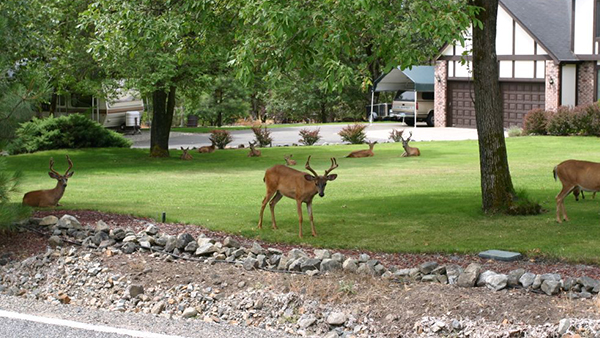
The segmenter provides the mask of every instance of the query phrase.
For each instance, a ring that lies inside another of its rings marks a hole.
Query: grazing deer
[[[198,152],[201,153],[212,153],[216,150],[214,142],[213,144],[212,142],[211,146],[203,146],[198,149]]]
[[[260,157],[261,155],[261,151],[256,149],[254,147],[256,143],[250,142],[249,143],[250,150],[247,156],[250,157]]]
[[[183,153],[180,157],[181,160],[191,160],[193,159],[192,155],[188,153],[190,148],[188,147],[184,149],[182,146],[181,149],[183,152]]]
[[[312,203],[314,196],[318,193],[320,197],[324,197],[324,192],[327,181],[332,181],[337,178],[337,174],[327,175],[333,170],[338,167],[338,165],[335,158],[331,158],[331,167],[327,170],[323,176],[318,175],[309,165],[310,155],[304,167],[312,173],[312,175],[281,165],[276,165],[266,170],[264,181],[266,185],[266,194],[261,207],[258,228],[262,230],[263,215],[265,207],[269,202],[272,218],[272,227],[277,230],[274,210],[275,206],[283,196],[296,200],[299,220],[299,237],[302,238],[302,202],[306,203],[311,225],[312,235],[317,236],[313,220]]]
[[[410,142],[412,136],[412,132],[411,131],[409,137],[405,140],[400,134],[400,138],[402,142],[402,145],[405,151],[401,156],[402,157],[416,156],[420,156],[420,150],[415,147],[411,147],[407,144]]]
[[[284,156],[284,160],[285,160],[287,166],[294,166],[298,163],[294,160],[290,158],[294,155],[290,154],[289,156]]]
[[[580,187],[578,186],[573,189],[573,194],[575,198],[576,201],[579,201],[579,195],[581,194],[582,199],[585,199],[584,190]],[[593,193],[592,198],[595,199],[596,193],[596,191],[593,191]]]
[[[352,152],[348,155],[345,157],[350,158],[357,158],[370,157],[374,156],[373,150],[374,146],[377,142],[368,142],[369,146],[369,150],[357,150]]]
[[[556,197],[557,208],[556,212],[557,222],[561,224],[561,213],[565,221],[568,221],[568,219],[564,205],[564,198],[570,193],[576,189],[580,191],[600,191],[600,163],[586,161],[572,160],[568,160],[561,163],[554,168],[553,173],[555,180],[560,179],[562,185],[562,189]]]
[[[63,195],[69,178],[75,173],[73,171],[69,173],[73,166],[73,164],[68,155],[66,156],[69,166],[64,175],[60,174],[53,169],[54,162],[53,158],[50,158],[50,172],[48,173],[50,177],[55,179],[58,181],[56,186],[54,189],[44,190],[39,190],[28,192],[23,196],[23,204],[33,207],[41,207],[60,206],[59,201]]]

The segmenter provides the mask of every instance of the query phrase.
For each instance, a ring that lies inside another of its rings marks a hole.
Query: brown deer
[[[55,179],[58,181],[56,186],[54,189],[44,190],[39,190],[28,192],[23,196],[23,204],[33,207],[43,207],[60,206],[59,201],[63,195],[69,178],[75,173],[73,171],[69,173],[73,166],[73,164],[68,155],[66,156],[69,166],[64,175],[60,174],[53,169],[54,162],[53,158],[50,158],[50,172],[48,173],[50,177]]]
[[[182,146],[181,149],[183,152],[183,153],[180,157],[181,160],[192,160],[193,158],[191,154],[189,154],[189,150],[190,148],[188,147],[184,149]]]
[[[556,197],[557,208],[556,211],[557,222],[561,224],[561,213],[565,221],[568,221],[568,219],[564,205],[564,198],[570,193],[576,189],[580,191],[600,191],[600,163],[576,160],[568,160],[563,162],[562,162],[554,168],[553,173],[555,180],[560,179],[562,185],[562,189]]]
[[[214,143],[212,143],[211,146],[203,146],[198,149],[198,152],[201,153],[212,153],[214,152],[216,148]]]
[[[250,150],[247,156],[250,157],[260,157],[261,155],[261,151],[256,149],[254,147],[256,143],[250,142],[249,143]]]
[[[585,199],[584,190],[580,187],[578,186],[573,189],[573,194],[575,198],[576,201],[579,201],[579,195],[581,195],[582,199]],[[593,193],[592,198],[595,199],[596,193],[596,191],[593,191]]]
[[[350,158],[357,158],[370,157],[374,156],[374,154],[373,150],[374,146],[378,142],[368,142],[369,146],[369,150],[357,150],[352,152],[348,155],[345,157]]]
[[[298,163],[294,160],[290,158],[294,155],[290,154],[288,157],[288,155],[284,156],[284,160],[285,160],[287,166],[294,166]]]
[[[314,196],[318,193],[320,197],[324,197],[324,192],[327,181],[332,181],[337,178],[337,174],[327,175],[333,170],[339,166],[335,158],[331,158],[331,167],[325,171],[323,176],[318,175],[309,165],[310,155],[304,167],[313,174],[312,175],[281,165],[276,165],[266,170],[264,181],[266,185],[266,195],[262,202],[259,221],[258,228],[262,230],[263,215],[265,207],[269,202],[272,218],[272,227],[277,230],[274,210],[275,206],[283,196],[296,200],[299,220],[299,237],[302,238],[302,224],[303,220],[302,211],[302,202],[306,203],[311,225],[312,235],[317,236],[313,220],[312,203]]]
[[[412,132],[411,131],[409,137],[405,140],[400,134],[400,138],[402,142],[402,145],[405,151],[401,156],[402,157],[416,156],[420,156],[420,150],[415,147],[411,147],[407,144],[410,142],[412,136]]]

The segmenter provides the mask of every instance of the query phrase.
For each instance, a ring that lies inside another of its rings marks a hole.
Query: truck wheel
[[[429,127],[433,127],[434,125],[434,113],[432,112],[430,112],[427,117],[426,122]]]
[[[408,126],[413,126],[415,125],[415,121],[414,118],[405,118],[404,121]]]

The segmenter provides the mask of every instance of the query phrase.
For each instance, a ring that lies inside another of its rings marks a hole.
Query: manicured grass
[[[549,212],[536,216],[485,215],[481,212],[480,185],[477,141],[413,143],[421,150],[422,156],[417,158],[401,158],[401,144],[378,144],[373,158],[352,159],[343,157],[352,150],[366,148],[366,145],[280,148],[263,148],[261,158],[247,158],[247,149],[218,151],[211,154],[194,154],[194,159],[188,162],[179,160],[180,152],[173,151],[170,159],[151,159],[146,150],[124,149],[101,149],[54,151],[8,157],[9,170],[21,169],[24,173],[23,191],[53,187],[55,182],[47,176],[49,156],[54,156],[58,172],[66,168],[64,155],[68,153],[73,160],[75,173],[61,202],[66,209],[89,209],[159,218],[160,212],[166,212],[168,221],[189,223],[271,241],[308,244],[333,248],[355,248],[391,252],[423,252],[474,253],[487,249],[500,249],[575,261],[600,263],[600,218],[598,214],[599,199],[591,200],[591,193],[586,200],[575,202],[571,195],[564,203],[572,221],[558,225],[555,221],[555,197],[561,187],[552,177],[552,168],[562,161],[571,158],[600,161],[600,144],[597,138],[571,137],[521,137],[507,139],[512,177],[516,188],[525,188],[531,197],[539,201]],[[266,208],[264,229],[260,231],[256,228],[261,201],[265,192],[263,178],[265,169],[277,163],[284,164],[283,156],[291,152],[298,163],[297,169],[302,169],[307,155],[312,155],[311,166],[321,173],[330,166],[329,157],[337,157],[339,165],[338,180],[328,183],[325,198],[316,197],[313,206],[318,237],[312,239],[305,208],[304,238],[299,240],[295,201],[284,197],[277,206],[276,213],[279,229],[275,231],[270,228],[270,212]],[[14,196],[15,202],[20,201],[22,195]]]

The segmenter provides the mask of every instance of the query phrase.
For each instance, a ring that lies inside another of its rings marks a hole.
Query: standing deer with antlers
[[[402,145],[405,151],[401,156],[402,157],[416,156],[420,156],[420,150],[415,147],[411,147],[407,144],[410,142],[412,136],[412,132],[411,131],[409,137],[405,140],[400,134],[400,138],[402,142]]]
[[[556,210],[557,223],[561,223],[561,212],[565,221],[568,221],[568,219],[564,205],[564,198],[570,193],[576,189],[580,191],[600,191],[600,163],[576,160],[567,160],[559,164],[554,168],[553,173],[555,180],[560,179],[562,185],[562,189],[556,197],[556,201],[557,205]]]
[[[68,179],[75,173],[73,171],[69,173],[73,166],[73,164],[68,155],[66,156],[69,166],[64,175],[60,174],[53,169],[54,161],[51,157],[49,165],[50,169],[49,176],[57,180],[57,186],[53,189],[32,191],[25,194],[23,198],[23,204],[33,207],[43,207],[60,206],[59,201],[62,197],[66,188]]]
[[[250,150],[247,156],[250,157],[260,157],[261,155],[261,151],[256,149],[254,147],[256,143],[250,142],[249,143]]]
[[[294,160],[290,158],[294,155],[291,154],[289,155],[285,155],[284,158],[285,161],[287,166],[294,166],[298,163]]]
[[[374,142],[368,142],[369,148],[367,151],[366,149],[353,151],[348,155],[345,157],[349,158],[356,158],[371,157],[375,155],[373,151],[374,145],[378,143],[376,141]]]
[[[266,194],[261,207],[258,228],[262,230],[263,215],[265,207],[269,202],[272,218],[272,223],[273,229],[277,229],[274,210],[275,206],[283,196],[296,200],[299,220],[299,237],[302,238],[302,224],[303,220],[302,211],[302,203],[306,203],[311,225],[312,236],[317,236],[313,220],[312,203],[314,196],[318,193],[320,197],[324,197],[324,192],[327,181],[332,181],[338,178],[336,174],[328,175],[331,171],[338,167],[338,165],[335,158],[331,158],[331,167],[327,170],[323,176],[318,175],[309,165],[310,155],[304,167],[313,174],[312,175],[281,165],[276,165],[266,170],[264,181],[266,185]]]

